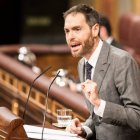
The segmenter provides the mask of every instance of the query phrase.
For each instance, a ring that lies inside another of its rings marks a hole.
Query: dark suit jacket
[[[94,106],[85,98],[90,113],[90,117],[87,120],[85,124],[86,125],[90,127],[93,132],[94,136],[96,133],[96,138],[100,140],[140,140],[140,71],[138,66],[133,58],[126,52],[120,49],[111,46],[104,42],[95,68],[94,75],[92,80],[97,83],[98,89],[99,94],[100,98],[106,101],[106,106],[104,111],[103,118],[98,117],[100,116],[95,115],[93,110]],[[85,78],[84,61],[83,57],[79,62],[78,67],[80,81],[83,82]]]
[[[121,43],[120,45],[114,38],[111,43],[111,45],[116,47],[122,49]]]

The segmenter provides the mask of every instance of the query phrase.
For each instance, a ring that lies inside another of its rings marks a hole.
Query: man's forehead
[[[81,13],[72,13],[68,15],[65,19],[65,26],[68,25],[73,25],[71,24],[75,25],[81,23],[79,22],[84,22],[85,20],[85,18],[83,14]]]

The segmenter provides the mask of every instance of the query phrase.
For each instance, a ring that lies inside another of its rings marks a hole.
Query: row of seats
[[[125,14],[120,17],[118,30],[119,34],[119,38],[120,42],[122,45],[124,50],[126,50],[130,53],[131,53],[134,58],[135,58],[139,65],[140,65],[140,15],[135,15],[131,13],[127,13]]]

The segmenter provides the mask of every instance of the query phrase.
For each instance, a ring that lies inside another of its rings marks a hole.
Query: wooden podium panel
[[[23,122],[22,118],[19,117],[13,114],[10,110],[5,107],[0,107],[0,113],[1,111],[0,118],[0,140],[17,140],[17,138],[20,138],[27,139],[27,136],[25,131],[23,127],[24,122]]]

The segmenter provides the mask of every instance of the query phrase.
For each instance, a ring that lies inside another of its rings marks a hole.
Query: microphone
[[[33,86],[36,80],[45,73],[52,67],[50,66],[48,66],[45,70],[34,79],[30,86],[29,94],[28,95],[26,103],[24,108],[23,117],[22,116],[23,120],[24,120],[27,109],[27,104],[28,106],[29,99],[31,92]]]
[[[43,140],[43,136],[44,128],[46,119],[45,115],[46,117],[46,112],[48,109],[48,100],[47,102],[48,98],[48,97],[50,90],[51,87],[54,82],[59,75],[60,71],[57,72],[57,73],[50,84],[46,95],[46,100],[45,107],[46,107],[44,112],[44,116],[42,128],[42,134],[41,132],[42,136],[41,140]]]

